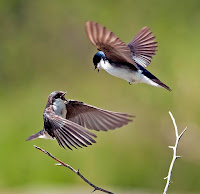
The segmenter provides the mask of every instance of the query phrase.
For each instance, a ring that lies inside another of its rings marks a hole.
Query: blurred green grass
[[[9,1],[0,1],[0,93],[1,107],[0,111],[1,121],[0,151],[1,155],[0,166],[0,189],[21,188],[36,185],[55,185],[81,186],[85,184],[74,175],[64,169],[53,166],[54,162],[33,148],[34,144],[42,147],[75,168],[79,168],[91,180],[96,184],[122,188],[139,188],[151,191],[162,191],[166,182],[162,179],[167,173],[172,153],[166,146],[174,144],[174,129],[168,113],[169,109],[173,113],[180,131],[187,125],[188,130],[180,142],[179,152],[183,157],[177,161],[173,173],[173,183],[170,187],[171,191],[200,192],[200,178],[199,174],[200,162],[199,140],[200,134],[199,127],[200,103],[199,98],[200,94],[199,85],[200,81],[199,72],[200,68],[199,63],[200,28],[199,23],[200,18],[199,1],[160,1],[156,0],[150,1],[88,1],[17,1],[11,0]],[[42,129],[42,115],[49,93],[55,90],[68,91],[66,98],[80,100],[93,105],[110,110],[130,113],[137,116],[133,122],[123,128],[107,132],[97,132],[97,144],[84,149],[71,151],[59,148],[56,141],[40,140],[25,142],[26,137]],[[165,83],[172,88],[172,92],[142,84],[130,85],[124,81],[111,76],[101,70],[99,74],[93,70],[92,58],[96,51],[87,38],[84,29],[84,23],[88,20],[94,20],[106,26],[124,41],[128,43],[143,26],[149,26],[154,33],[159,46],[157,53],[148,69]]]

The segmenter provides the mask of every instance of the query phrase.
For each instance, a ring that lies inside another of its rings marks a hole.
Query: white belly
[[[144,83],[158,87],[160,87],[159,85],[151,80],[147,77],[143,75],[141,70],[135,71],[131,71],[130,69],[122,68],[118,68],[113,66],[107,61],[101,60],[97,67],[100,69],[104,69],[106,71],[110,74],[114,76],[125,80],[131,83]]]
[[[116,77],[126,80],[126,81],[134,83],[141,82],[142,74],[140,74],[136,72],[130,72],[128,69],[114,68],[111,66],[110,67],[105,69],[108,73]]]

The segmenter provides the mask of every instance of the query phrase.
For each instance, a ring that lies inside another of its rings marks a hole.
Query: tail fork
[[[44,138],[44,130],[42,130],[37,133],[32,135],[26,139],[26,141],[33,140],[39,138]]]

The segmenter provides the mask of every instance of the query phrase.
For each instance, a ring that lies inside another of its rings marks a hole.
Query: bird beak
[[[65,101],[65,97],[64,97],[67,92],[64,92],[61,97],[61,99],[64,99]]]

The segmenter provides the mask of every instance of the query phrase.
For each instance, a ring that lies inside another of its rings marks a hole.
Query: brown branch
[[[76,170],[69,165],[63,162],[55,157],[50,153],[43,149],[35,145],[34,146],[34,147],[44,153],[58,162],[60,163],[56,165],[58,165],[63,166],[68,168],[76,174],[88,184],[95,189],[91,192],[97,191],[97,190],[101,191],[105,193],[111,194],[115,194],[102,188],[98,187],[93,184],[80,173],[79,169],[77,170]]]

